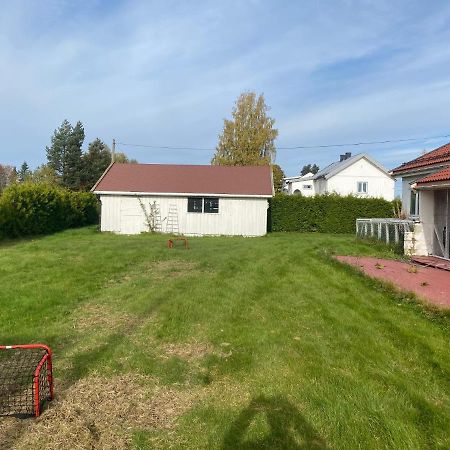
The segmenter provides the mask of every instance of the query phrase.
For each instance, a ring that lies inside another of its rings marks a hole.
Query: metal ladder
[[[162,232],[162,225],[160,208],[159,204],[155,202],[153,206],[154,219],[154,223],[155,231],[158,232]]]
[[[167,233],[170,233],[178,235],[179,233],[179,227],[178,216],[177,205],[173,204],[172,203],[169,207],[166,228]]]

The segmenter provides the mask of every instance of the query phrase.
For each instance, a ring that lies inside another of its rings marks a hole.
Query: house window
[[[188,212],[199,213],[219,213],[219,198],[213,197],[188,197]]]
[[[368,192],[368,182],[362,181],[358,181],[357,184],[357,192],[360,194],[367,194]]]
[[[419,193],[413,190],[411,190],[410,195],[410,215],[417,216],[419,215]]]
[[[308,184],[304,185],[303,184],[303,189],[308,190],[312,189],[312,185]]]
[[[188,212],[198,213],[202,213],[203,211],[203,198],[201,197],[189,197],[188,200]]]
[[[204,212],[207,213],[218,213],[219,211],[219,199],[215,197],[205,197],[204,200]]]

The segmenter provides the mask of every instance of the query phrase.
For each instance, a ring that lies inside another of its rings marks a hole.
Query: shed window
[[[219,198],[213,197],[188,197],[188,212],[199,213],[219,213]]]
[[[219,211],[219,199],[214,197],[205,197],[204,200],[204,212],[207,213],[218,213]]]
[[[198,213],[202,213],[203,211],[203,198],[201,197],[188,197],[188,212]]]
[[[303,185],[303,189],[310,190],[308,189],[312,189],[312,185],[308,184],[304,184],[306,185]]]
[[[363,181],[359,181],[358,183],[357,181],[357,192],[361,194],[367,194],[368,192],[368,182]]]

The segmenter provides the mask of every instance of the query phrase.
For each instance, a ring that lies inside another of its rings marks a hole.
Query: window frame
[[[206,214],[218,214],[219,212],[219,197],[203,197],[203,213]],[[212,202],[210,203],[216,202],[217,206],[211,208],[209,204],[208,207],[208,211],[207,208],[207,202]]]
[[[420,199],[419,192],[414,190],[415,189],[410,189],[410,196],[409,215],[412,217],[419,217],[420,209]],[[413,198],[414,196],[414,200],[413,202]],[[413,207],[414,205],[414,209],[413,211]]]
[[[361,195],[367,195],[368,193],[368,181],[357,181],[357,193]],[[363,189],[364,185],[366,189],[365,190]],[[360,185],[362,189],[360,191]]]
[[[187,213],[198,214],[219,214],[220,210],[220,206],[219,197],[211,197],[195,196],[187,197]],[[218,204],[216,208],[212,207],[212,209],[209,204],[207,211],[206,208],[207,202],[212,203],[216,202],[214,203]],[[192,208],[196,203],[197,201],[197,207],[200,200],[201,204],[199,209]]]
[[[187,198],[187,212],[190,213],[199,214],[203,213],[203,197],[193,196]],[[198,210],[195,209],[196,201],[198,201],[199,199],[201,203],[200,205],[200,209]],[[190,207],[193,206],[192,210],[190,210]]]

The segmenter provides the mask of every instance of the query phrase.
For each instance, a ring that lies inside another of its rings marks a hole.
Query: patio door
[[[435,255],[449,259],[450,259],[450,189],[444,189],[442,190],[436,190],[434,194],[434,241],[433,250]]]

